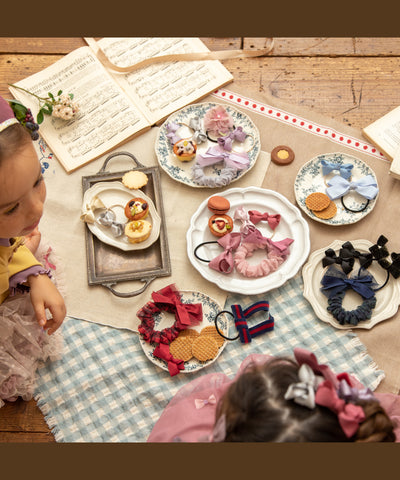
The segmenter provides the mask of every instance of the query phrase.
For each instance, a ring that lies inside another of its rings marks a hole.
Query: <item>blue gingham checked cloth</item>
[[[138,334],[69,317],[63,323],[64,350],[62,359],[45,365],[39,369],[35,397],[57,442],[145,442],[159,416],[178,389],[191,380],[206,373],[223,372],[233,378],[242,360],[251,353],[264,353],[272,355],[292,355],[293,348],[297,346],[311,350],[315,353],[320,363],[327,363],[337,373],[346,371],[354,375],[366,386],[375,389],[384,376],[384,372],[378,369],[355,334],[347,330],[339,330],[319,320],[308,302],[303,296],[302,276],[298,274],[281,287],[265,294],[252,296],[230,295],[223,309],[230,310],[230,304],[239,304],[244,308],[260,300],[268,300],[275,323],[274,330],[254,338],[251,343],[243,344],[238,340],[229,342],[216,362],[194,373],[180,374],[173,377],[147,359],[141,347]],[[237,333],[234,326],[228,334],[232,337]]]

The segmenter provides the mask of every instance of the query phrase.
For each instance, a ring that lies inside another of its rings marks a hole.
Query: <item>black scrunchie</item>
[[[332,297],[328,298],[328,305],[327,309],[339,323],[341,325],[349,324],[355,326],[360,322],[371,318],[372,314],[372,310],[375,308],[377,300],[375,296],[368,299],[364,299],[363,303],[353,310],[349,311],[345,310],[342,305],[346,290],[345,290]]]

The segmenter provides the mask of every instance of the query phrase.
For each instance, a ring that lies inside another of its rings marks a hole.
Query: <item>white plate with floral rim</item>
[[[235,128],[242,127],[244,132],[248,135],[243,143],[234,141],[234,150],[238,152],[247,152],[249,159],[249,165],[247,169],[239,170],[230,183],[239,179],[249,171],[255,164],[260,152],[261,148],[259,132],[252,120],[244,113],[230,106],[212,102],[190,105],[170,115],[160,128],[155,144],[155,149],[158,160],[161,167],[170,177],[177,181],[193,187],[204,188],[214,188],[212,187],[205,187],[196,183],[193,179],[191,170],[196,159],[187,162],[183,162],[176,157],[173,152],[172,146],[167,136],[168,131],[166,125],[170,122],[188,124],[193,117],[199,117],[202,125],[202,120],[206,112],[213,107],[222,106],[233,119]],[[222,162],[213,166],[209,166],[204,169],[204,175],[212,177],[216,177],[221,174],[222,168]],[[210,147],[217,144],[207,139],[206,141],[197,145],[197,153],[203,153]],[[178,132],[180,137],[185,138],[193,136],[193,131],[183,125]]]
[[[211,325],[215,326],[214,320],[217,314],[223,310],[219,304],[213,299],[204,293],[192,291],[179,291],[182,303],[202,303],[203,319],[199,325],[191,327],[199,332],[204,328]],[[179,373],[193,373],[215,362],[221,354],[225,347],[228,340],[224,340],[224,342],[218,351],[217,355],[213,359],[202,362],[194,358],[188,361],[184,362],[184,369]],[[139,333],[140,344],[147,358],[153,363],[164,370],[168,372],[168,366],[166,361],[153,355],[153,353],[158,344],[145,342]],[[174,314],[162,311],[154,316],[155,325],[153,329],[160,330],[172,326],[175,321]],[[228,320],[225,314],[221,314],[218,318],[218,328],[224,335],[228,336]]]
[[[378,185],[375,173],[367,164],[358,158],[346,153],[329,153],[319,155],[303,165],[299,170],[294,183],[295,198],[299,206],[309,217],[318,222],[334,226],[356,223],[370,213],[373,209],[376,203],[379,193],[374,199],[370,200],[366,208],[362,211],[356,213],[346,210],[343,206],[340,198],[334,201],[337,207],[337,212],[333,218],[327,219],[322,219],[318,217],[306,206],[305,201],[308,195],[314,192],[319,192],[326,193],[327,181],[339,173],[335,171],[325,176],[322,175],[322,170],[321,161],[324,160],[341,165],[349,163],[353,164],[352,175],[350,181],[358,180],[367,175],[372,175]],[[350,191],[344,198],[345,203],[348,208],[352,210],[360,210],[367,203],[366,199],[354,191]]]
[[[96,183],[84,193],[82,211],[85,211],[85,206],[89,204],[96,195],[107,208],[113,207],[112,210],[116,216],[115,221],[124,224],[129,222],[124,212],[125,206],[131,198],[142,198],[149,204],[149,213],[145,220],[149,221],[152,225],[152,229],[149,238],[142,242],[133,244],[129,242],[127,237],[124,234],[119,237],[115,237],[112,233],[109,227],[97,223],[86,223],[89,229],[100,241],[125,251],[138,250],[144,249],[150,246],[158,239],[160,231],[161,220],[151,199],[140,190],[129,190],[120,182],[117,181],[113,182],[100,182]],[[95,210],[95,219],[99,216],[102,210]]]
[[[327,309],[328,303],[327,298],[321,291],[321,281],[328,267],[323,267],[322,260],[325,256],[325,251],[331,247],[337,254],[343,244],[344,240],[336,240],[328,246],[314,251],[310,256],[307,263],[303,266],[302,273],[304,285],[303,295],[310,303],[319,319],[339,329],[370,329],[377,324],[391,317],[397,312],[400,302],[400,280],[396,280],[391,275],[387,284],[380,290],[376,292],[377,303],[372,312],[371,318],[360,322],[356,325],[341,325],[330,313]],[[358,306],[362,301],[361,297],[352,290],[348,290],[343,301],[343,308],[346,310],[352,310]],[[379,286],[385,282],[387,275],[386,271],[381,267],[374,261],[368,269],[375,279]],[[364,239],[358,240],[349,240],[357,251],[369,253],[369,249],[373,244],[369,241]],[[359,266],[357,259],[353,271],[355,275],[357,273]]]
[[[295,241],[290,245],[290,255],[278,269],[267,276],[255,278],[245,277],[234,269],[230,274],[224,274],[209,268],[208,264],[199,260],[194,254],[195,248],[203,242],[217,240],[211,233],[208,226],[208,220],[212,214],[207,205],[209,197],[202,202],[192,217],[187,234],[187,253],[190,261],[196,270],[206,279],[225,291],[251,295],[267,292],[282,285],[296,274],[308,257],[310,248],[309,227],[298,208],[288,201],[283,195],[271,190],[255,187],[233,188],[223,192],[222,196],[230,202],[230,209],[227,213],[233,220],[235,210],[243,205],[246,210],[257,210],[262,213],[281,214],[281,220],[274,233],[268,226],[265,221],[258,223],[257,227],[265,237],[271,237],[273,233],[273,240],[278,241],[288,237]],[[221,247],[216,243],[203,248],[196,253],[204,259],[210,260],[222,252]],[[255,264],[260,262],[265,256],[265,249],[257,250],[248,261]],[[234,232],[239,232],[241,224],[240,220],[234,220]]]

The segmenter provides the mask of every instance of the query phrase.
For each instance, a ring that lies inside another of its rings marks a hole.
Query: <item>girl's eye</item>
[[[18,208],[19,204],[16,204],[16,205],[11,208],[11,209],[6,211],[5,213],[4,211],[5,215],[10,215],[14,213]]]
[[[37,180],[34,185],[34,187],[37,187],[44,179],[43,175],[40,175],[40,176]]]

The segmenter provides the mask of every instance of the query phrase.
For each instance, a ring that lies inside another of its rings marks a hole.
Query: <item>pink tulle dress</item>
[[[5,401],[14,401],[19,397],[25,400],[31,400],[35,389],[36,371],[42,362],[55,360],[61,357],[62,347],[62,336],[59,328],[54,334],[49,335],[38,325],[28,293],[18,293],[8,297],[0,306],[0,407],[4,406]],[[53,280],[62,294],[63,275],[59,261],[43,239],[36,254],[37,259],[51,270]]]

